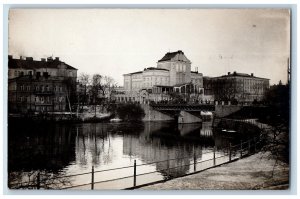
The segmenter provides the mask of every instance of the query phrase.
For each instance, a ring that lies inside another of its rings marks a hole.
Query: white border
[[[10,4],[10,6],[19,6],[14,4],[22,4],[23,7],[43,7],[43,5],[49,7],[93,7],[97,6],[104,7],[173,7],[177,8],[184,7],[198,6],[199,1],[195,0],[172,0],[171,5],[170,4],[170,0],[156,0],[152,1],[150,0],[138,1],[140,0],[125,1],[119,0],[103,1],[89,0],[83,1],[53,0],[54,1],[46,0],[27,0],[26,3],[21,0],[3,0],[1,8],[1,20],[3,29],[1,41],[3,47],[1,50],[3,56],[2,65],[0,72],[2,83],[0,83],[0,97],[1,101],[0,106],[0,120],[3,128],[0,129],[1,141],[0,148],[3,149],[3,138],[6,119],[6,107],[7,93],[6,95],[7,86],[5,82],[7,82],[7,77],[3,74],[7,74],[7,68],[4,64],[7,59],[7,33],[5,29],[5,23],[7,23],[3,17],[3,12],[8,7],[2,7],[6,4]],[[60,194],[64,196],[55,196],[56,197],[66,197],[65,194],[72,194],[74,198],[82,197],[82,195],[91,194],[115,194],[119,196],[125,195],[125,198],[132,198],[141,197],[145,198],[154,197],[153,194],[160,195],[173,194],[168,197],[177,198],[182,198],[184,194],[191,198],[200,197],[197,195],[189,195],[192,194],[196,194],[205,195],[205,198],[214,198],[218,197],[227,198],[240,198],[241,193],[243,198],[253,198],[253,193],[256,197],[263,198],[268,197],[277,198],[286,197],[286,195],[282,195],[281,191],[272,191],[268,193],[257,192],[233,191],[229,192],[225,191],[158,191],[118,191],[108,192],[72,191],[60,192],[54,191],[52,192],[46,192],[32,193],[35,194]],[[211,0],[209,1],[201,1],[202,6],[214,8],[215,7],[261,7],[259,6],[265,7],[269,4],[273,4],[270,6],[284,7],[287,3],[295,5],[297,10],[298,0],[280,0],[276,1],[268,0],[256,0],[248,1],[234,0],[230,1],[218,0]],[[296,99],[299,99],[299,94],[296,81],[300,71],[296,70],[298,54],[296,54],[298,41],[292,38],[293,51],[292,62],[292,90],[294,95],[292,97],[292,107],[293,134],[297,133],[296,117],[299,112]],[[1,184],[6,180],[3,175],[6,171],[2,170],[7,167],[3,165],[8,162],[5,160],[1,162],[0,170],[1,168],[0,178],[4,180],[0,184],[0,191],[5,194],[11,194],[4,190],[5,184]],[[297,140],[291,140],[292,148],[292,155],[294,158],[298,147],[296,143],[299,143],[299,136],[297,136]],[[299,158],[299,154],[298,152],[297,162],[292,162],[293,170],[298,174],[290,177],[296,180],[299,179],[299,171],[298,173],[295,165],[298,165]],[[5,198],[18,197],[32,198],[41,197],[37,195],[4,195]],[[298,15],[292,19],[292,23],[299,25]],[[13,194],[26,194],[27,191],[16,191]],[[289,195],[289,198],[295,198],[298,196],[298,192],[296,195]],[[55,195],[42,195],[47,198]],[[93,195],[87,195],[90,197],[100,197]],[[140,196],[140,194],[151,194],[153,195],[146,195]],[[297,188],[295,186],[293,190],[297,192]],[[104,197],[115,197],[111,195],[109,196],[101,196]],[[99,3],[103,5],[94,5]],[[292,193],[284,193],[288,195]],[[297,30],[293,29],[294,33]],[[295,37],[298,35],[292,35]]]

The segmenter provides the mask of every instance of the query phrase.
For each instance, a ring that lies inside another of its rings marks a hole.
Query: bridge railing
[[[94,190],[96,185],[100,189],[114,189],[117,181],[122,186],[117,189],[133,189],[148,185],[166,181],[175,178],[193,174],[240,159],[251,154],[258,152],[262,146],[263,142],[262,137],[259,136],[251,139],[242,141],[238,144],[234,145],[229,144],[227,148],[221,153],[217,152],[215,147],[210,151],[202,153],[202,157],[205,154],[210,154],[210,158],[202,160],[198,158],[195,149],[192,156],[181,157],[140,164],[137,164],[135,159],[133,165],[109,169],[99,170],[95,170],[93,165],[90,172],[55,177],[43,176],[39,171],[33,179],[19,183],[9,183],[9,188],[14,189],[72,189],[76,188],[83,189],[89,189]],[[181,160],[185,160],[186,163],[152,171],[145,172],[141,172],[140,167],[167,162],[170,166],[172,161]],[[117,172],[121,174],[124,170],[132,174],[113,178],[101,178],[96,180],[97,174],[111,172]],[[90,181],[82,184],[74,184],[70,182],[73,177],[81,178],[80,177],[85,175],[85,179],[90,179]],[[184,174],[171,177],[171,174],[183,168],[188,168]],[[170,177],[162,177],[161,173],[167,174]]]

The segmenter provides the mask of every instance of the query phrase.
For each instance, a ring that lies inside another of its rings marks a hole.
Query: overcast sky
[[[164,56],[166,52],[182,50],[192,63],[192,71],[196,67],[205,76],[217,76],[225,74],[229,71],[234,71],[246,73],[252,73],[256,76],[269,78],[271,84],[276,83],[280,80],[286,83],[287,75],[287,60],[290,55],[290,15],[288,10],[284,9],[179,9],[172,10],[168,9],[122,9],[11,9],[9,17],[9,53],[15,57],[24,56],[30,56],[37,60],[41,58],[50,56],[57,57],[78,69],[78,75],[83,72],[91,74],[98,73],[113,77],[119,85],[123,85],[123,74],[142,70],[147,67],[156,67],[156,62]]]

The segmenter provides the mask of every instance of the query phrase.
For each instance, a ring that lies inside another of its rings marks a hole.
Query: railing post
[[[196,172],[196,154],[194,149],[194,172]]]
[[[136,160],[134,160],[134,178],[133,185],[135,188],[136,184]]]
[[[216,164],[216,160],[215,153],[215,149],[216,147],[214,145],[213,152],[213,161],[214,167]]]
[[[91,190],[95,189],[94,188],[94,166],[92,166],[91,179]]]
[[[231,161],[231,153],[232,155],[231,148],[231,143],[229,143],[229,161]]]
[[[254,138],[254,153],[256,153],[256,138]]]
[[[250,141],[252,140],[249,140],[248,143],[248,153],[249,155],[251,153],[250,148],[251,150],[251,145]]]
[[[243,148],[243,143],[241,139],[241,143],[240,148],[241,146],[240,151],[240,158],[242,158],[243,154],[243,150],[242,152]]]
[[[37,189],[40,189],[40,172],[38,172],[37,177]]]

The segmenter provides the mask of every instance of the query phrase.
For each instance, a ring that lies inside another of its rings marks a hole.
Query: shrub
[[[125,121],[138,121],[142,120],[142,119],[145,115],[145,113],[142,107],[138,104],[123,104],[119,106],[116,111],[119,118]]]

